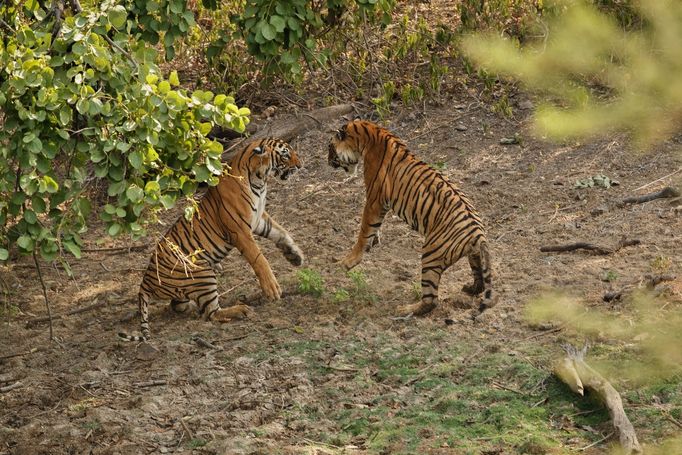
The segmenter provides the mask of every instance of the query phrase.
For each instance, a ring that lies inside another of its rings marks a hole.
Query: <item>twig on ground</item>
[[[634,190],[634,191],[638,191],[648,187],[663,180],[676,174],[682,171],[682,168],[680,168],[675,171],[671,173],[653,181],[639,187]]]
[[[615,248],[612,249],[584,242],[579,242],[563,245],[548,245],[539,247],[541,252],[568,252],[583,249],[595,252],[597,254],[602,255],[606,255],[614,253],[625,247],[630,246],[638,245],[642,242],[636,239],[628,240],[622,239]]]
[[[195,336],[192,338],[199,346],[204,347],[210,349],[218,350],[223,349],[209,342],[198,336]]]
[[[619,290],[613,290],[606,292],[603,296],[603,301],[609,302],[621,299],[623,295],[632,291],[632,290],[644,287],[651,290],[655,288],[660,283],[668,281],[673,281],[676,279],[676,275],[670,274],[660,274],[658,275],[646,275],[636,284],[631,284]]]
[[[494,380],[490,382],[494,388],[497,388],[515,393],[521,395],[527,395],[527,393],[521,391],[505,385],[497,381]]]
[[[71,310],[63,314],[58,314],[54,316],[42,317],[33,319],[26,322],[26,326],[29,327],[39,323],[61,319],[67,316],[86,312],[94,310],[102,307],[107,305],[107,301],[98,302],[97,300],[92,304],[84,307]]]
[[[0,360],[23,356],[32,354],[39,351],[41,349],[37,348],[32,348],[32,349],[18,353],[11,354],[0,356]]]
[[[18,381],[15,383],[7,386],[1,387],[0,388],[0,393],[5,393],[18,388],[22,387],[24,385],[19,381]]]
[[[166,380],[158,379],[159,380],[154,380],[134,383],[133,386],[141,388],[142,388],[167,385],[167,381]]]
[[[53,340],[53,330],[52,315],[50,306],[49,301],[47,295],[47,290],[43,279],[41,270],[39,262],[37,258],[36,250],[34,249],[33,253],[33,257],[35,265],[39,278],[43,293],[43,295],[48,315],[47,319],[49,322],[49,339],[51,343]]]
[[[82,248],[80,252],[124,252],[141,251],[145,250],[148,246],[148,244],[139,244],[141,245],[136,245],[116,247],[94,248]]]
[[[584,451],[597,445],[606,440],[612,436],[613,436],[614,432],[612,432],[598,440],[584,447],[577,449],[580,451]]]
[[[224,295],[229,293],[246,283],[246,280],[243,280],[225,291],[221,292],[218,296],[219,298],[223,296]]]
[[[190,428],[188,426],[184,419],[185,418],[180,418],[180,421],[181,425],[185,431],[186,431],[190,438],[190,440],[193,440],[194,439],[194,435]]]
[[[395,321],[405,321],[409,320],[413,317],[413,313],[412,312],[405,316],[399,316],[391,317],[388,319]]]
[[[605,405],[608,410],[615,431],[619,437],[620,444],[626,454],[641,453],[642,451],[633,426],[625,413],[620,395],[607,380],[585,362],[584,358],[587,350],[587,345],[580,350],[571,345],[563,345],[567,355],[554,365],[554,373],[575,392],[583,396],[585,387],[595,393]]]
[[[680,196],[680,192],[676,189],[672,187],[666,187],[661,190],[644,195],[640,196],[634,196],[623,199],[622,204],[630,204],[643,203],[651,201],[660,198],[671,198]]]
[[[343,372],[355,372],[360,371],[360,370],[356,368],[344,367],[337,367],[330,365],[325,365],[322,367],[336,371]]]
[[[542,336],[558,332],[562,330],[565,326],[566,325],[562,325],[558,327],[557,327],[547,330],[542,331],[538,333],[533,334],[522,339],[522,341],[527,341],[536,338],[542,337]]]

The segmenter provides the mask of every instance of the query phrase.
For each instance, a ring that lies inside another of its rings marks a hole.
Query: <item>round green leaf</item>
[[[33,224],[37,223],[37,217],[34,211],[30,210],[26,210],[24,213],[24,220],[29,224]]]
[[[63,242],[63,246],[72,254],[78,259],[82,258],[81,257],[81,250],[79,246],[73,241],[69,240],[70,241],[65,241]]]
[[[137,150],[135,150],[128,155],[128,160],[133,167],[134,168],[139,170],[142,166],[143,162],[143,155],[141,151]]]
[[[120,5],[116,5],[108,11],[108,18],[109,22],[113,27],[117,29],[121,29],[126,24],[127,16],[127,12],[124,6]]]
[[[267,23],[264,23],[261,28],[261,33],[264,38],[269,41],[273,40],[276,36],[277,33],[275,27]]]
[[[116,223],[113,223],[108,229],[108,234],[113,237],[117,235],[121,232],[122,228],[120,224]]]
[[[139,202],[143,199],[144,195],[144,191],[139,187],[136,185],[131,185],[126,191],[126,195],[131,201],[135,203]]]
[[[17,245],[22,249],[29,252],[33,250],[34,246],[34,242],[32,238],[31,237],[26,235],[21,235],[17,240]]]
[[[171,85],[176,87],[180,85],[180,83],[177,71],[175,71],[175,70],[171,72],[168,79]]]
[[[6,249],[0,247],[0,261],[4,261],[8,259],[9,257],[9,251]]]

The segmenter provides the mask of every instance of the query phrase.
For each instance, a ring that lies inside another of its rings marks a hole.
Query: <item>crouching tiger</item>
[[[235,246],[253,268],[265,297],[272,301],[281,297],[281,288],[252,234],[273,240],[290,263],[297,266],[303,264],[304,256],[287,231],[265,213],[267,176],[272,174],[285,180],[301,166],[298,156],[286,142],[274,139],[264,139],[250,144],[232,158],[230,174],[222,177],[218,185],[209,189],[198,205],[198,212],[190,222],[181,216],[158,243],[153,253],[139,290],[138,300],[141,317],[141,337],[118,333],[121,338],[132,341],[145,341],[149,339],[148,304],[151,297],[171,301],[171,308],[178,312],[188,311],[191,301],[195,302],[203,319],[223,322],[235,318],[245,316],[250,310],[246,305],[237,305],[224,309],[220,309],[216,277],[214,268]]]
[[[359,263],[363,254],[378,242],[378,231],[387,212],[391,209],[414,229],[424,235],[425,239],[422,250],[422,302],[399,307],[400,314],[423,315],[434,309],[437,304],[439,283],[443,272],[462,257],[467,255],[474,279],[472,285],[465,286],[463,290],[471,295],[484,294],[479,308],[480,312],[494,305],[491,277],[489,252],[481,220],[467,197],[457,187],[438,172],[414,156],[402,141],[385,129],[368,121],[355,120],[343,126],[331,140],[329,145],[328,162],[334,168],[342,167],[346,172],[354,171],[359,161],[363,159],[366,199],[358,238],[350,253],[340,263],[349,270]]]

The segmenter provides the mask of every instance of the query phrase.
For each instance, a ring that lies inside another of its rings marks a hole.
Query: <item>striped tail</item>
[[[148,308],[149,296],[145,293],[141,291],[138,295],[138,305],[141,318],[141,329],[142,335],[129,335],[123,332],[118,333],[119,338],[126,341],[140,341],[144,342],[148,341],[151,337],[148,319]]]
[[[490,256],[487,243],[484,239],[479,243],[481,263],[481,269],[483,281],[483,298],[479,306],[479,312],[481,312],[496,305],[497,303],[497,297],[494,293],[492,287],[492,276]]]

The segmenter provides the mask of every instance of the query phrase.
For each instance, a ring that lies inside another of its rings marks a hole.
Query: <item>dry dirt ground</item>
[[[667,199],[621,207],[614,203],[628,195],[645,193],[671,183],[667,178],[638,191],[634,190],[681,167],[680,138],[662,144],[646,156],[632,152],[625,137],[558,145],[532,138],[527,129],[527,112],[514,104],[518,119],[502,118],[474,99],[464,95],[420,113],[398,112],[384,122],[417,154],[440,169],[468,193],[485,221],[494,259],[494,285],[500,296],[499,305],[474,322],[468,300],[459,290],[469,279],[469,269],[463,262],[450,269],[442,281],[440,306],[428,317],[394,320],[396,306],[415,301],[421,238],[391,214],[382,228],[382,243],[367,255],[352,278],[332,262],[353,244],[364,199],[363,181],[327,167],[326,158],[329,131],[312,131],[295,142],[306,167],[289,182],[271,181],[268,210],[288,230],[307,255],[308,278],[318,273],[325,282],[321,297],[297,291],[302,279],[267,240],[260,243],[287,295],[275,304],[253,301],[254,315],[250,319],[219,325],[172,313],[166,305],[154,305],[151,312],[152,342],[159,352],[150,356],[142,347],[117,340],[117,331],[137,331],[136,291],[160,228],[141,241],[144,251],[93,251],[71,262],[73,279],[58,266],[42,265],[54,314],[100,302],[105,306],[54,321],[55,342],[48,343],[48,325],[26,323],[46,313],[37,276],[29,258],[21,258],[2,272],[10,291],[0,327],[0,388],[21,381],[21,387],[0,394],[0,454],[288,453],[561,453],[595,444],[585,453],[601,453],[609,442],[608,416],[596,402],[575,397],[551,375],[550,360],[560,352],[559,342],[582,340],[572,332],[524,322],[523,309],[531,299],[548,289],[560,288],[593,308],[602,307],[615,314],[628,310],[624,303],[604,304],[603,292],[624,287],[658,271],[681,274],[682,218]],[[644,445],[655,444],[679,431],[682,389],[678,375],[654,390],[615,378]],[[234,253],[224,261],[220,283],[224,303],[259,292],[257,281],[245,261]],[[586,252],[540,253],[540,245],[586,241],[613,247],[624,236],[642,241],[606,256]],[[596,338],[595,356],[617,361],[630,344]],[[610,188],[575,189],[574,181],[602,173],[621,184]],[[128,246],[129,241],[105,239],[95,227],[85,237],[91,249]],[[680,278],[670,284],[666,310],[680,309]],[[499,140],[520,135],[520,143],[503,145]],[[197,344],[197,335],[218,349]],[[177,211],[164,217],[168,224],[178,215]]]

